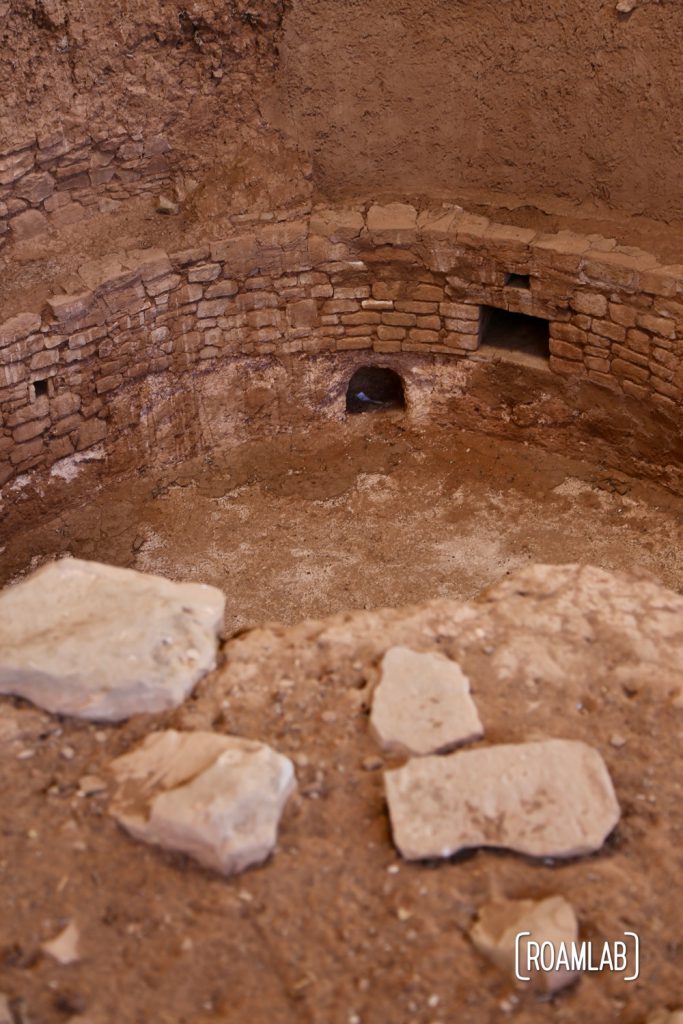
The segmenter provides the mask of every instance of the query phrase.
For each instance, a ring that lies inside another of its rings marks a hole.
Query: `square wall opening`
[[[542,318],[482,305],[480,316],[480,348],[488,348],[522,357],[524,361],[542,362],[546,364],[550,357],[549,342],[549,321]]]

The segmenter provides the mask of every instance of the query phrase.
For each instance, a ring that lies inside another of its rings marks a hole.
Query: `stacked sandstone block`
[[[583,380],[657,405],[675,415],[683,395],[683,267],[661,267],[652,256],[597,237],[582,237],[566,232],[543,237],[528,229],[496,224],[456,209],[419,212],[403,203],[363,210],[319,210],[310,218],[254,226],[219,242],[171,255],[155,249],[80,267],[81,292],[53,297],[41,312],[26,312],[0,325],[0,483],[101,443],[107,445],[138,425],[136,418],[162,400],[154,381],[170,382],[176,391],[190,385],[193,375],[213,372],[236,360],[357,352],[360,360],[426,356],[436,375],[441,361],[491,358],[480,346],[480,309],[488,305],[548,319],[551,351],[547,371],[579,382]],[[508,282],[510,274],[529,277],[527,289]]]
[[[168,142],[161,136],[145,138],[141,135],[131,136],[122,129],[112,135],[68,135],[61,131],[39,136],[32,135],[14,143],[11,149],[0,153],[0,248],[10,239],[20,240],[41,234],[51,223],[58,227],[77,222],[87,215],[90,208],[113,209],[115,203],[143,193],[157,191],[168,180]]]

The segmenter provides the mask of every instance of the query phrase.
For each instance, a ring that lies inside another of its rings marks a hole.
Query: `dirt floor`
[[[352,608],[393,607],[439,597],[468,598],[510,570],[528,563],[584,561],[610,569],[645,570],[672,589],[683,590],[682,501],[661,488],[521,444],[455,430],[412,431],[404,429],[401,413],[351,416],[343,425],[318,426],[306,435],[284,435],[216,452],[207,458],[124,483],[103,483],[87,504],[80,501],[60,516],[26,532],[4,537],[0,526],[0,581],[4,583],[56,554],[67,554],[219,586],[228,596],[227,631],[271,620],[288,623]]]
[[[675,860],[662,855],[677,829],[675,786],[651,808],[652,786],[664,786],[678,743],[663,702],[607,698],[599,705],[587,689],[549,693],[520,719],[517,694],[478,684],[489,739],[515,740],[556,728],[607,750],[621,791],[634,794],[623,827],[604,855],[556,868],[490,852],[442,866],[403,864],[391,845],[376,747],[368,735],[361,688],[374,671],[377,637],[370,622],[357,655],[339,667],[314,629],[302,648],[320,652],[314,666],[292,659],[291,644],[276,632],[253,632],[227,646],[228,666],[202,682],[196,697],[173,715],[135,718],[114,728],[56,719],[17,702],[4,699],[0,748],[5,794],[0,811],[0,991],[9,998],[16,1024],[202,1024],[253,1021],[257,1024],[479,1024],[506,1019],[574,1021],[594,1006],[600,1020],[640,1022],[646,1010],[671,994],[680,944],[668,898],[675,882]],[[91,500],[21,535],[1,538],[3,583],[57,554],[71,554],[217,585],[228,594],[228,633],[271,619],[289,623],[345,609],[396,606],[441,597],[465,597],[526,562],[588,561],[608,568],[646,570],[673,589],[682,590],[681,501],[652,486],[521,445],[457,431],[407,432],[397,414],[361,415],[304,436],[280,436],[126,483],[102,484]],[[107,763],[156,727],[211,728],[264,739],[295,759],[300,789],[285,813],[279,850],[271,864],[229,881],[130,840],[107,815]],[[615,917],[628,923],[628,897],[650,910],[637,920],[651,946],[642,984],[630,988],[617,979],[589,979],[552,1002],[515,988],[471,950],[466,936],[476,905],[497,892],[518,896],[568,893],[590,935],[603,935]],[[81,931],[81,962],[62,967],[39,950],[70,919]],[[394,625],[395,638],[429,646],[443,631],[443,616],[420,613],[410,626]],[[84,797],[78,781],[88,774],[104,779],[103,790]],[[236,680],[257,672],[241,698]],[[627,742],[624,751],[609,747],[615,734]],[[644,866],[655,857],[661,865],[651,877]]]

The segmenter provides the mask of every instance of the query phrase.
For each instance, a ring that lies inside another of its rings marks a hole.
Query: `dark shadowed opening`
[[[49,384],[47,379],[42,380],[35,380],[33,383],[33,389],[35,398],[43,396],[47,396],[49,392]]]
[[[357,369],[351,378],[347,389],[346,408],[348,413],[356,413],[405,408],[405,398],[402,380],[398,373],[386,367],[369,366]]]
[[[545,361],[549,360],[549,321],[540,318],[490,307],[481,306],[480,348],[488,347],[511,353],[518,353],[536,360],[541,359]]]
[[[527,290],[531,289],[531,283],[530,276],[528,275],[512,273],[508,273],[505,277],[505,286],[510,287]]]

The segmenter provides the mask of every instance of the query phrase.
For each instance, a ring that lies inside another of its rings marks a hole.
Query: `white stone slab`
[[[112,806],[112,812],[120,824],[136,838],[189,855],[208,868],[231,875],[264,861],[276,846],[278,824],[286,802],[296,786],[294,767],[291,761],[268,746],[251,740],[205,732],[182,733],[170,730],[152,734],[134,751],[115,760],[112,769],[120,785]]]
[[[608,771],[599,753],[581,741],[553,739],[538,742],[492,746],[439,757],[414,758],[401,768],[385,773],[385,784],[394,839],[402,855],[408,859],[448,857],[464,849],[482,847],[504,847],[534,857],[572,857],[597,851],[619,820],[620,811]]]
[[[377,739],[384,748],[420,755],[443,752],[481,737],[483,733],[476,706],[470,695],[470,683],[458,664],[437,654],[419,653],[404,647],[392,647],[383,656],[381,679],[373,694],[370,722]]]
[[[177,583],[160,577],[86,561],[67,558],[46,565],[26,579],[0,592],[0,693],[23,697],[51,712],[98,720],[118,721],[136,713],[158,712],[181,704],[200,678],[216,666],[218,639],[223,623],[225,596],[215,588],[193,583]]]

